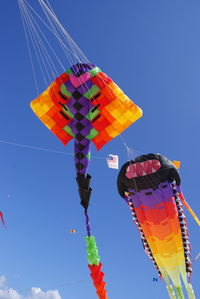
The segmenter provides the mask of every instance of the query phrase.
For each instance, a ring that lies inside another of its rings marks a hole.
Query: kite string
[[[26,39],[27,46],[29,54],[30,61],[32,69],[33,75],[36,91],[36,92],[39,96],[39,91],[37,79],[36,75],[36,71],[34,67],[33,59],[30,46],[30,42],[29,42],[27,29],[25,23],[24,10],[23,12],[22,4],[21,0],[18,0],[19,7],[22,20],[24,30]]]
[[[32,16],[29,11],[27,7],[23,3],[24,7],[24,19],[26,20],[27,28],[28,33],[29,31],[29,36],[32,43],[33,48],[36,56],[41,73],[42,74],[45,85],[47,85],[48,80],[49,82],[51,81],[47,66],[47,64],[48,66],[47,55],[44,54],[44,44],[43,44],[35,26],[33,22]],[[45,63],[45,59],[47,62],[47,63]]]
[[[64,41],[63,40],[61,34],[60,36],[57,27],[56,29],[56,24],[52,22],[51,15],[48,14],[48,11],[46,11],[40,1],[39,2],[47,19],[49,23],[51,30],[51,31],[59,43],[65,55],[70,63],[73,64],[74,54],[73,48],[69,50],[73,53],[72,54],[70,57],[70,52],[68,51],[68,47],[66,46]],[[70,48],[70,45],[69,46]],[[75,58],[76,60],[76,57]]]
[[[60,35],[64,37],[67,42],[69,46],[72,50],[74,56],[79,62],[82,61],[89,62],[89,61],[85,55],[74,41],[69,34],[62,25],[59,21],[55,13],[47,0],[45,4],[45,1],[43,0],[39,0],[39,2],[42,8],[46,15],[46,17],[48,13],[49,17],[50,18],[51,18],[55,25],[58,29],[60,31]]]
[[[199,259],[200,255],[200,251],[195,258],[194,261],[195,262]]]
[[[33,14],[32,16],[29,10],[28,12],[32,21],[30,25],[31,26],[34,28],[35,35],[39,44],[41,48],[41,51],[39,52],[43,52],[43,56],[41,54],[42,61],[44,56],[47,62],[50,70],[51,70],[53,77],[58,76],[58,73],[51,57],[48,52],[46,47],[42,39],[43,38],[47,45],[54,55],[57,61],[64,71],[65,69],[59,58],[56,54],[53,48],[48,40],[40,28],[33,16]]]
[[[6,144],[19,147],[35,150],[50,152],[60,154],[74,156],[74,154],[67,152],[59,151],[51,149],[35,146],[29,145],[18,143],[12,142],[10,141],[0,140],[0,143],[5,144]],[[94,156],[91,157],[95,159],[106,160],[106,158]]]
[[[50,27],[46,24],[43,20],[26,0],[18,0],[23,3],[24,9],[24,13],[28,16],[25,18],[29,18],[29,22],[27,21],[27,25],[29,33],[32,43],[34,49],[38,60],[38,63],[42,72],[44,80],[47,86],[47,81],[44,77],[43,67],[41,69],[40,58],[48,77],[49,75],[46,64],[53,75],[53,67],[56,72],[56,69],[49,54],[46,49],[42,37],[58,61],[62,68],[63,68],[62,64],[46,37],[41,30],[31,12],[32,11],[40,20],[51,32],[57,39],[60,45],[63,50],[65,55],[71,64],[82,60],[81,56],[84,57],[84,54],[72,39],[68,33],[61,24],[58,20],[55,13],[47,0],[47,4],[42,0],[38,0],[46,17],[49,23]],[[89,62],[86,55],[83,61]],[[80,76],[79,81],[81,85],[83,82]],[[83,85],[83,90],[87,91],[83,83]],[[44,63],[45,59],[47,63]],[[70,51],[72,55],[68,52]],[[75,57],[77,59],[72,59]]]
[[[33,8],[29,3],[24,0],[19,0],[17,1],[22,1],[26,2],[26,4],[35,15],[35,16],[39,17],[38,18],[49,31],[57,38],[57,35],[56,37],[55,33],[42,18]],[[62,43],[62,46],[65,47],[66,51],[69,51],[67,52],[72,54],[70,55],[73,55],[72,50],[65,45],[63,41],[61,39],[57,40],[61,43]]]
[[[48,66],[51,71],[52,75],[53,74],[51,66],[49,60],[49,55],[47,51],[43,41],[42,40],[42,34],[40,37],[37,23],[27,6],[27,4],[24,0],[23,5],[23,17],[25,21],[27,29],[26,29],[29,34],[29,39],[36,56],[39,68],[41,72],[45,85],[47,85],[47,81],[51,82],[50,75],[48,70]]]
[[[37,13],[29,3],[25,0],[18,0],[21,11],[21,15],[23,12],[23,20],[24,28],[26,26],[25,31],[29,33],[29,37],[31,41],[33,47],[38,60],[38,64],[41,69],[41,62],[43,66],[42,70],[43,78],[47,85],[46,79],[44,77],[43,67],[49,77],[49,73],[46,68],[48,64],[48,67],[53,75],[53,68],[56,72],[56,68],[51,59],[42,39],[44,40],[52,52],[62,68],[63,70],[63,66],[62,64],[48,40],[41,30],[34,17],[33,12],[40,20],[51,32],[55,36],[59,43],[63,51],[69,62],[73,65],[73,60],[80,62],[81,60],[89,62],[87,58],[84,54],[72,39],[68,33],[61,24],[58,20],[55,13],[47,0],[47,4],[42,0],[38,0],[46,17],[49,23],[50,28],[46,23]],[[32,60],[31,50],[30,45],[28,39],[28,34],[26,34],[29,51],[29,54]],[[35,68],[33,71],[35,80],[36,80],[36,73]],[[36,88],[38,92],[38,85]],[[46,63],[44,62],[46,59]],[[55,73],[53,76],[55,77]],[[32,64],[33,67],[33,61]]]

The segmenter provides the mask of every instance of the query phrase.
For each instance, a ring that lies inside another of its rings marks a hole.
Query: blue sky
[[[73,160],[73,141],[65,149],[54,135],[45,128],[32,112],[29,106],[30,101],[37,96],[23,28],[17,1],[2,1],[0,12],[0,34],[1,38],[0,73],[1,110],[0,125],[2,129],[0,139],[0,187],[1,209],[4,214],[6,229],[0,227],[1,243],[0,266],[0,298],[11,299],[15,298],[42,299],[94,299],[96,295],[88,271],[84,238],[86,234],[84,217],[77,190]],[[200,143],[199,139],[200,119],[200,83],[200,3],[196,0],[191,1],[179,0],[170,1],[140,0],[65,1],[57,0],[51,2],[59,19],[90,60],[97,65],[115,81],[133,101],[143,109],[144,116],[122,134],[129,147],[137,153],[159,152],[172,160],[181,160],[182,189],[188,202],[199,216],[199,162]],[[126,148],[119,136],[98,152],[92,147],[92,157],[89,172],[92,176],[93,193],[89,210],[93,234],[95,235],[105,274],[109,299],[134,298],[167,298],[164,282],[152,282],[157,273],[143,250],[140,238],[128,208],[117,193],[116,182],[118,172],[107,168],[105,157],[110,153],[119,155],[121,167],[127,160]],[[199,253],[199,228],[190,215],[186,212],[194,258]],[[200,297],[199,281],[200,261],[194,263],[192,281],[197,298]],[[6,144],[10,142],[60,151],[68,154],[48,152]],[[18,297],[6,291],[10,288],[14,289]],[[69,235],[69,229],[75,229],[77,234]],[[41,289],[38,294],[33,286]],[[35,5],[36,1],[30,0],[30,3]],[[48,290],[57,290],[51,294]]]

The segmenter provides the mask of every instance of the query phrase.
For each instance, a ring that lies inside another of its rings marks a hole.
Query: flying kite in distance
[[[5,225],[5,222],[3,216],[3,214],[0,210],[0,218],[3,225]]]
[[[186,203],[180,188],[181,179],[178,171],[174,164],[165,157],[158,154],[148,154],[139,156],[135,160],[129,161],[123,165],[118,176],[118,189],[119,193],[126,201],[129,205],[134,221],[139,231],[144,249],[156,268],[160,277],[164,278],[168,292],[170,298],[184,298],[181,283],[181,278],[186,288],[189,299],[195,299],[194,292],[191,283],[187,281],[191,278],[192,266],[190,259],[190,245],[188,237],[188,231],[186,219],[182,206],[182,202]],[[197,216],[196,220],[199,225]]]
[[[65,145],[72,139],[74,139],[74,151],[76,174],[76,179],[82,206],[84,207],[86,219],[87,235],[86,239],[89,265],[93,281],[100,299],[106,299],[107,297],[103,280],[103,273],[101,270],[102,265],[100,261],[94,237],[91,234],[91,230],[87,211],[92,190],[90,186],[91,176],[87,173],[90,157],[90,145],[92,140],[98,150],[108,142],[121,133],[133,123],[142,116],[142,110],[130,100],[116,84],[104,73],[96,65],[89,63],[77,63],[57,78],[41,95],[31,102],[31,108],[42,122],[58,137],[61,142]]]

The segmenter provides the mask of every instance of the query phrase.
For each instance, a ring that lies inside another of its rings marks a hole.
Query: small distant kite
[[[75,234],[76,233],[75,229],[71,229],[70,232],[71,234]]]
[[[5,225],[5,222],[3,216],[3,214],[0,210],[0,218],[2,222],[3,225]]]

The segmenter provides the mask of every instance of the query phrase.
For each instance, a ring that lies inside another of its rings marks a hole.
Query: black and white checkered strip
[[[148,243],[145,237],[144,233],[140,224],[137,218],[137,217],[134,206],[131,200],[131,198],[128,198],[129,206],[132,214],[132,218],[138,229],[140,234],[143,246],[146,253],[149,257],[158,272],[160,279],[162,276],[162,275],[160,271],[154,258]]]
[[[173,194],[174,192],[174,197],[178,212],[178,214],[180,225],[182,236],[184,251],[185,260],[186,266],[186,271],[190,277],[192,273],[192,265],[190,257],[191,253],[191,246],[189,242],[188,231],[186,217],[185,217],[180,198],[178,197],[178,193],[176,189],[176,185],[174,184],[172,184]]]

